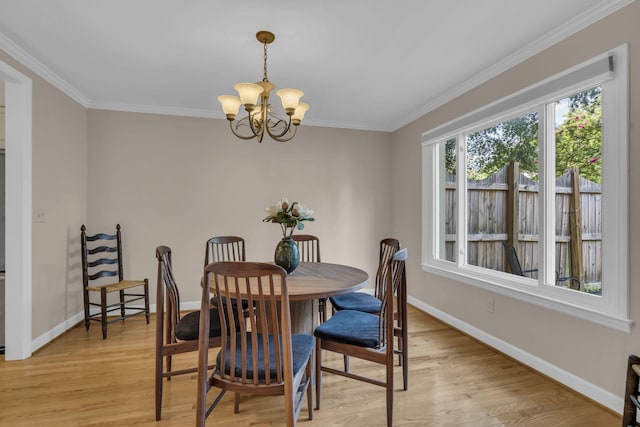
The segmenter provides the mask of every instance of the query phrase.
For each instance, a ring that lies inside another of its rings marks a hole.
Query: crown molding
[[[461,95],[491,79],[601,19],[637,0],[602,0],[599,4],[577,16],[559,28],[518,50],[513,54],[472,77],[452,89],[438,95],[422,107],[396,121],[373,126],[364,123],[330,121],[307,119],[304,125],[389,132],[394,131],[423,116]],[[194,117],[226,119],[223,113],[218,111],[172,107],[103,102],[91,100],[82,92],[50,69],[14,42],[0,31],[0,49],[86,108],[108,110]]]
[[[632,3],[637,0],[602,0],[599,4],[584,12],[553,31],[521,48],[509,56],[453,88],[435,97],[432,101],[400,120],[392,127],[394,131],[410,123],[493,78],[532,57],[594,23]]]
[[[89,104],[89,98],[83,93],[71,84],[50,69],[10,39],[0,31],[0,49],[4,50],[7,54],[13,58],[64,93],[83,106],[87,108]]]
[[[172,107],[168,107],[155,105],[133,104],[110,102],[90,102],[87,106],[88,109],[119,111],[124,112],[141,113],[167,115],[192,117],[226,119],[226,116],[220,112],[213,111],[213,110]]]

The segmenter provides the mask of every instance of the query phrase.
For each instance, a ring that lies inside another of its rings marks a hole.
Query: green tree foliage
[[[569,109],[564,118],[564,122],[556,128],[556,176],[561,176],[568,168],[578,167],[581,176],[595,183],[601,183],[602,176],[601,91],[599,87],[580,93],[569,99]]]
[[[538,141],[537,137],[538,127],[538,120],[537,113],[532,113],[504,122],[500,123],[495,126],[478,131],[467,136],[467,151],[468,159],[467,168],[468,178],[474,180],[481,180],[501,169],[504,165],[514,161],[520,163],[520,171],[534,179],[537,175]]]
[[[495,173],[510,162],[518,162],[522,173],[534,180],[538,180],[538,113],[531,113],[467,135],[466,145],[467,149],[467,172],[469,180],[481,180]],[[601,88],[596,87],[567,98],[568,111],[564,116],[564,121],[556,127],[556,176],[562,176],[569,168],[577,167],[583,177],[597,183],[601,183],[602,150],[601,127]],[[445,153],[447,170],[455,174],[455,141],[447,141]]]

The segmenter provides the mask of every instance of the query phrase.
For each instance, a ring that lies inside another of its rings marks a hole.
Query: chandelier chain
[[[267,69],[267,43],[265,40],[264,45],[264,71],[263,82],[268,82]]]

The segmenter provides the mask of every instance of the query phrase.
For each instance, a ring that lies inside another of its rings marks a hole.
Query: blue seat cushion
[[[347,344],[370,348],[377,348],[380,346],[379,327],[380,317],[376,315],[360,311],[350,310],[342,310],[337,312],[330,318],[315,329],[314,335],[319,338]]]
[[[293,371],[294,376],[302,368],[310,357],[314,347],[314,340],[312,336],[301,334],[294,334],[291,336],[292,342],[292,349]],[[257,334],[258,352],[258,379],[265,380],[265,374],[263,338],[262,334]],[[247,374],[247,378],[254,378],[252,343],[248,332],[247,334],[246,364]],[[273,379],[277,377],[275,352],[275,347],[273,338],[270,334],[268,343],[269,353],[270,377]],[[235,367],[235,377],[241,377],[242,373],[242,361],[243,353],[239,336],[236,340]],[[231,344],[229,340],[226,351],[221,350],[216,359],[216,366],[220,367],[223,352],[225,356],[225,374],[229,376],[231,368],[231,353],[229,350]]]
[[[187,314],[181,318],[176,326],[175,334],[178,339],[183,340],[197,340],[199,335],[199,329],[200,311],[198,310]],[[217,308],[211,308],[210,312],[209,327],[209,337],[219,337],[221,334],[221,328],[219,314]]]
[[[379,313],[381,308],[381,301],[373,295],[362,292],[353,292],[348,294],[340,295],[330,298],[331,303],[336,310],[355,310],[375,314]]]

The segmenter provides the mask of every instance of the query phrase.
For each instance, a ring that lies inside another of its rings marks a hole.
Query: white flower
[[[297,203],[295,207],[297,211],[297,215],[300,219],[313,217],[312,216],[314,212],[314,211],[310,209],[305,205],[301,203]]]
[[[283,198],[282,200],[273,205],[272,205],[265,209],[268,213],[270,217],[277,217],[278,212],[282,212],[283,210],[283,205],[287,205],[288,207],[288,200],[287,198]]]
[[[265,209],[269,213],[267,217],[263,219],[264,222],[279,223],[282,229],[283,236],[291,235],[295,229],[302,230],[304,229],[303,221],[315,221],[312,215],[315,212],[305,205],[294,201],[291,205],[286,197],[281,200]]]

